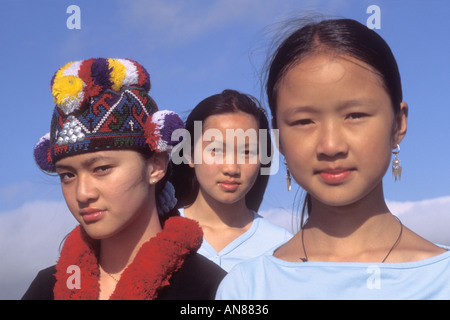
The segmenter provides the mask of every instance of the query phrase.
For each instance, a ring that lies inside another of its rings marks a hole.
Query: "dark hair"
[[[267,134],[267,144],[266,149],[269,156],[272,154],[271,147],[271,140],[269,130],[269,125],[265,110],[260,106],[258,101],[253,96],[241,93],[237,91],[228,89],[219,94],[213,95],[203,100],[192,110],[187,119],[185,125],[187,131],[194,137],[194,121],[200,121],[204,122],[210,116],[229,113],[242,112],[252,115],[257,121],[260,129],[264,129]],[[198,194],[199,188],[199,184],[195,176],[195,170],[185,163],[182,163],[177,165],[173,165],[173,169],[171,181],[175,188],[178,201],[177,208],[181,208],[191,205],[195,200]],[[247,208],[257,211],[263,199],[263,196],[268,183],[269,175],[265,174],[261,174],[261,170],[254,184],[245,197]],[[271,161],[267,163],[261,163],[261,167],[270,167]],[[192,138],[191,143],[192,151],[195,142]],[[260,134],[264,133],[260,130]]]
[[[401,79],[397,63],[393,54],[385,40],[374,31],[354,20],[348,19],[330,19],[309,23],[296,28],[276,49],[266,71],[267,76],[265,87],[269,106],[272,116],[272,124],[276,129],[277,92],[280,81],[290,68],[299,63],[307,57],[319,53],[326,53],[334,55],[346,55],[361,61],[371,66],[381,79],[385,89],[390,97],[395,116],[400,112],[400,103],[403,101]],[[305,213],[311,213],[312,206],[310,193],[307,193],[303,204],[301,226],[303,226]]]
[[[159,202],[160,200],[158,196],[161,193],[165,186],[166,182],[170,181],[172,174],[172,163],[173,162],[169,161],[166,172],[163,178],[156,183],[155,188],[155,196],[156,206],[159,207]],[[162,227],[164,227],[165,221],[171,217],[180,215],[178,210],[176,206],[168,212],[163,212],[165,213],[158,212],[158,216]],[[152,150],[135,150],[140,154],[145,161],[149,159],[156,153]]]
[[[386,90],[390,97],[395,114],[399,113],[402,100],[402,92],[401,79],[397,63],[393,54],[385,40],[374,31],[354,20],[348,19],[331,19],[307,24],[297,29],[284,40],[276,50],[269,64],[266,86],[266,92],[274,126],[276,126],[276,103],[278,84],[289,69],[294,65],[299,63],[305,58],[319,52],[341,55],[347,55],[368,64],[376,71],[381,78]]]

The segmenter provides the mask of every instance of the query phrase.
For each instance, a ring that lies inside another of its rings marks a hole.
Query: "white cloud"
[[[444,197],[413,202],[397,202],[391,201],[387,203],[391,211],[401,219],[402,223],[421,236],[432,242],[450,246],[450,196]]]
[[[77,223],[68,210],[64,201],[60,202],[49,202],[37,201],[24,205],[20,208],[6,212],[0,212],[0,256],[2,260],[0,266],[0,299],[20,299],[39,270],[54,264],[59,256],[59,246],[64,237],[72,230]]]
[[[404,225],[424,238],[438,244],[450,246],[450,196],[420,201],[397,202],[391,201],[387,203],[392,213],[399,217]],[[285,228],[292,232],[298,229],[300,217],[291,215],[291,209],[276,208],[274,209],[261,211],[260,214],[272,222]]]

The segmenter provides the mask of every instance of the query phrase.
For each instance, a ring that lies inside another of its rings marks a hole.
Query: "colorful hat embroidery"
[[[56,72],[51,82],[51,89],[56,106],[53,113],[51,124],[50,133],[40,139],[35,148],[35,159],[39,166],[46,171],[54,172],[54,164],[60,159],[73,155],[104,150],[118,150],[122,149],[145,150],[152,150],[157,152],[170,151],[179,141],[171,141],[172,131],[184,127],[183,122],[176,113],[167,110],[159,111],[155,102],[148,94],[150,87],[150,77],[146,70],[138,63],[129,59],[113,59],[95,58],[86,60],[68,63]]]

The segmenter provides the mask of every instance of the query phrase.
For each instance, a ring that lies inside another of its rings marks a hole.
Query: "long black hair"
[[[269,130],[269,124],[265,110],[261,107],[257,99],[250,95],[241,93],[235,90],[228,89],[219,94],[213,95],[201,101],[190,113],[186,121],[185,126],[191,137],[194,137],[194,121],[200,121],[205,122],[208,117],[215,115],[239,112],[243,112],[251,115],[256,119],[260,130],[260,134],[266,134],[266,144],[267,155],[272,155],[272,148]],[[195,201],[199,191],[199,184],[195,175],[195,170],[185,163],[173,164],[172,169],[171,181],[175,188],[178,201],[177,208],[181,208],[189,206]],[[268,183],[269,175],[260,170],[257,178],[254,184],[245,197],[247,208],[257,211],[263,199],[264,193]],[[271,164],[271,160],[266,163],[261,163],[261,167],[269,168]],[[191,150],[193,150],[195,142],[192,138],[191,143]],[[261,135],[259,139],[261,142]]]

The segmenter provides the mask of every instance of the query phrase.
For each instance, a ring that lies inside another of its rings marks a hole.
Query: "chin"
[[[340,207],[346,207],[351,205],[355,203],[354,201],[345,201],[339,200],[341,201],[320,201],[325,205],[331,207],[339,208]]]
[[[350,206],[355,205],[361,202],[361,200],[365,199],[365,195],[361,194],[357,194],[353,193],[349,195],[349,194],[336,193],[333,197],[326,195],[322,197],[317,197],[314,195],[312,195],[317,201],[322,203],[324,205],[331,207],[346,207]]]
[[[100,240],[107,239],[113,236],[117,233],[116,231],[112,230],[108,230],[103,226],[93,224],[89,224],[83,223],[82,226],[85,231],[88,235],[91,238],[95,240]]]
[[[85,230],[89,237],[95,240],[101,240],[106,239],[110,237],[110,235],[101,233],[102,232],[93,232],[88,229],[85,228]]]
[[[234,204],[238,202],[238,200],[234,199],[222,199],[217,202],[219,202],[223,204],[230,205]]]

